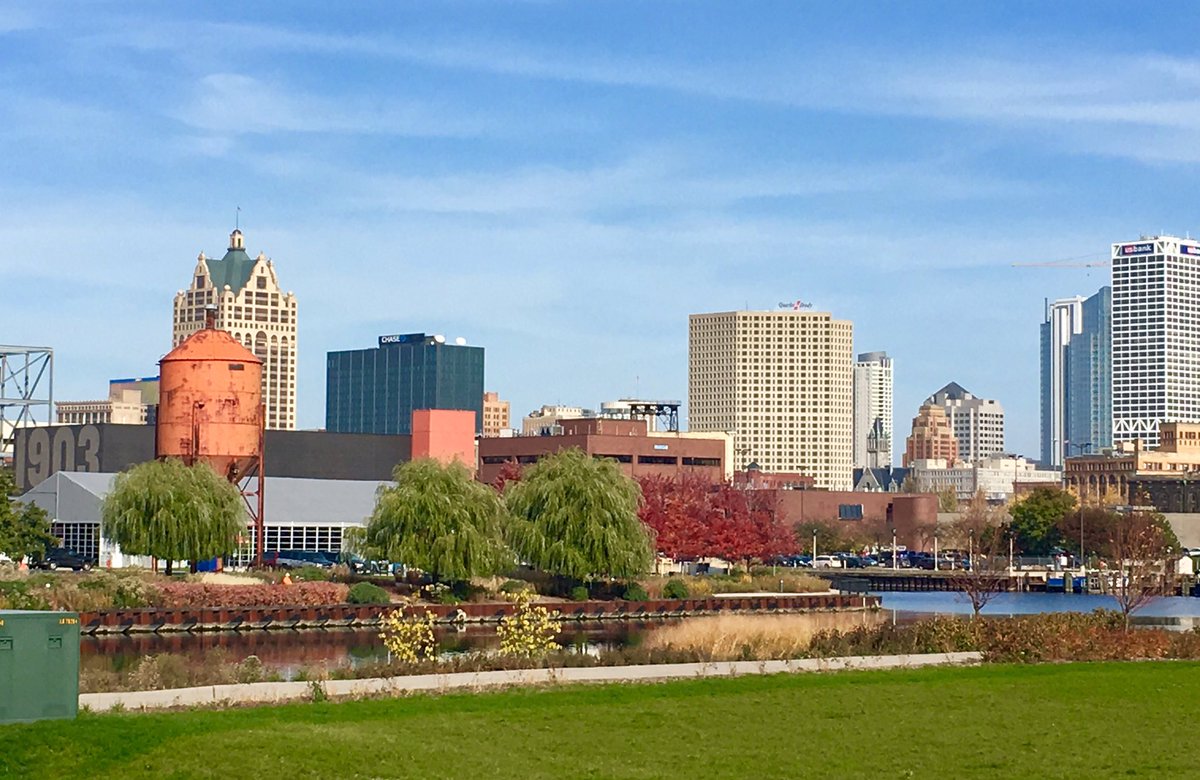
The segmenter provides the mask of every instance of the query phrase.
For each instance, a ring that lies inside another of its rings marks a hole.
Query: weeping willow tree
[[[637,483],[622,473],[614,461],[595,459],[578,449],[570,449],[544,458],[527,471],[520,482],[510,483],[506,488],[505,501],[512,518],[508,533],[510,545],[521,559],[542,570],[578,580],[586,580],[598,577],[632,577],[649,571],[653,561],[652,542],[649,530],[638,517],[640,493]]]
[[[424,570],[438,580],[456,581],[499,573],[511,565],[512,559],[503,541],[504,505],[493,489],[475,481],[465,467],[457,462],[445,466],[432,459],[419,459],[398,466],[394,472],[395,484],[381,487],[365,533],[365,549],[376,551],[388,559]]]
[[[205,463],[189,466],[178,460],[170,459],[139,464],[118,475],[112,489],[103,502],[102,519],[105,536],[116,542],[124,553],[152,556],[166,561],[166,571],[169,576],[174,560],[189,560],[194,567],[198,561],[226,554],[234,549],[247,524],[247,514],[238,490]]]

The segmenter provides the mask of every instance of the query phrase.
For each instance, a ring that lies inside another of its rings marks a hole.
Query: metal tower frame
[[[16,428],[42,424],[47,425],[53,423],[53,349],[46,347],[0,345],[0,452],[11,453]],[[45,407],[45,421],[39,420],[37,412],[41,407]]]
[[[665,400],[620,399],[620,402],[629,404],[630,417],[636,419],[640,418],[655,421],[659,429],[669,432],[679,432],[679,409],[681,405],[681,401]]]

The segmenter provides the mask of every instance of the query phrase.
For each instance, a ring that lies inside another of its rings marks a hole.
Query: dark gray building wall
[[[154,458],[154,427],[149,425],[96,424],[17,429],[14,447],[14,468],[17,489],[23,493],[58,471],[117,472]],[[411,436],[397,435],[351,434],[318,431],[267,430],[265,441],[265,468],[267,476],[346,480],[390,480],[395,466],[411,459]]]

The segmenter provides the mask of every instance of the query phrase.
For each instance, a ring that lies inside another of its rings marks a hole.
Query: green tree
[[[938,497],[938,511],[945,513],[953,513],[959,511],[960,507],[957,492],[952,488],[947,488],[937,493]]]
[[[124,552],[136,555],[148,555],[166,561],[166,574],[171,575],[173,560],[189,560],[194,568],[197,562],[230,552],[247,526],[247,514],[239,491],[204,462],[189,466],[178,460],[169,459],[139,464],[118,475],[102,507],[102,521],[105,535],[117,543]]]
[[[57,546],[58,540],[50,533],[50,519],[45,511],[31,503],[16,502],[12,500],[16,493],[15,484],[9,471],[0,469],[0,551],[17,561],[26,556],[39,556],[49,547]]]
[[[1075,509],[1076,499],[1070,492],[1054,487],[1042,487],[1035,490],[1012,506],[1010,512],[1012,519],[1011,530],[1018,548],[1025,554],[1038,555],[1048,555],[1050,550],[1064,542],[1061,531],[1065,517]]]
[[[512,559],[503,542],[504,506],[495,490],[474,480],[466,468],[457,462],[446,466],[432,459],[419,459],[398,466],[394,472],[395,485],[381,487],[365,535],[365,548],[385,557],[429,572],[436,580],[462,580],[499,573],[511,565]]]
[[[509,536],[511,546],[519,558],[544,571],[580,580],[598,577],[632,577],[649,571],[653,561],[653,547],[650,532],[637,516],[640,493],[637,483],[623,474],[614,461],[593,458],[578,449],[569,449],[544,458],[526,472],[521,482],[507,485],[505,499],[512,518]]]

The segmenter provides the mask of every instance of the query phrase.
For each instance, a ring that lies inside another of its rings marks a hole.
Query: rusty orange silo
[[[211,315],[205,328],[193,334],[160,360],[160,394],[156,434],[156,453],[158,457],[175,457],[187,462],[206,461],[220,474],[235,482],[250,472],[257,472],[262,462],[263,423],[262,388],[262,361],[225,331],[213,328]]]

